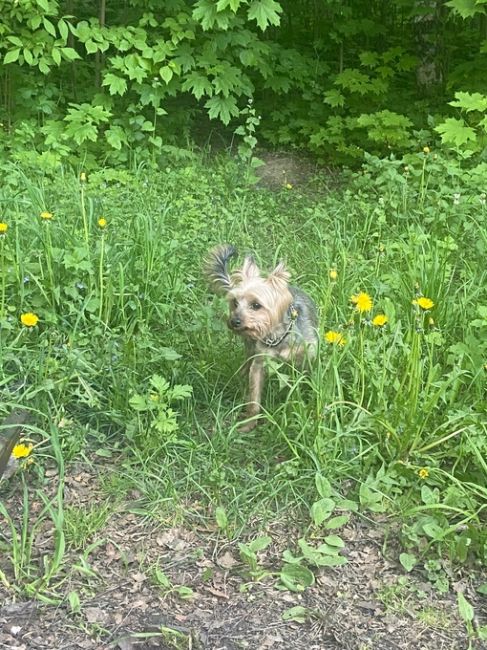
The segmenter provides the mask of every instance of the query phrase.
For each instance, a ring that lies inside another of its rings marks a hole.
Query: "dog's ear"
[[[260,271],[257,265],[254,260],[252,256],[246,256],[241,271],[239,272],[242,279],[244,281],[260,277]]]
[[[291,275],[287,270],[283,262],[281,260],[276,267],[269,275],[267,279],[270,283],[279,286],[286,285],[290,279]]]

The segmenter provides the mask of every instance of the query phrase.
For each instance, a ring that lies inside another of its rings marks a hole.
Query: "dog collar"
[[[290,333],[299,314],[299,313],[292,302],[288,309],[288,312],[290,319],[289,323],[284,333],[280,337],[276,338],[278,339],[269,337],[261,341],[268,347],[275,347],[279,345]]]

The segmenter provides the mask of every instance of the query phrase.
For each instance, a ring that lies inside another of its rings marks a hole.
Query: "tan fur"
[[[206,265],[206,273],[212,286],[226,294],[229,307],[228,325],[231,330],[245,339],[248,359],[245,366],[248,370],[249,382],[249,399],[244,419],[254,418],[240,426],[241,431],[249,431],[257,425],[256,417],[261,411],[261,400],[265,376],[264,357],[269,356],[300,364],[315,355],[317,346],[317,318],[316,307],[311,299],[298,288],[289,286],[290,274],[281,261],[267,277],[262,276],[259,268],[251,256],[246,257],[241,268],[230,275],[227,268],[228,261],[236,252],[234,247],[227,244],[218,246],[210,252]],[[292,310],[296,310],[296,315],[291,315]]]

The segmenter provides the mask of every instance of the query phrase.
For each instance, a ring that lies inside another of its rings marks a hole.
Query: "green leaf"
[[[159,74],[166,84],[168,84],[171,80],[172,79],[174,74],[173,69],[168,65],[164,65],[166,66],[162,66],[159,70]]]
[[[462,109],[467,113],[474,111],[485,112],[487,109],[487,96],[479,93],[456,92],[454,101],[449,102],[450,105]]]
[[[199,22],[203,30],[207,31],[213,28],[219,17],[216,5],[213,0],[198,0],[195,5],[192,15],[195,21]]]
[[[213,86],[209,79],[204,75],[197,72],[192,72],[187,78],[182,85],[182,91],[191,91],[198,101],[204,95],[211,97],[214,91]]]
[[[44,11],[47,13],[48,11],[49,13],[49,1],[47,0],[36,0],[36,4]]]
[[[157,584],[162,587],[166,589],[172,588],[171,587],[171,582],[170,580],[164,572],[158,567],[157,566],[154,570],[154,577]]]
[[[71,591],[68,595],[68,600],[70,609],[72,613],[79,613],[81,610],[81,603],[78,592],[74,591]]]
[[[471,623],[474,618],[474,610],[471,604],[467,601],[462,592],[459,591],[457,595],[458,607],[460,615],[462,619],[465,623]]]
[[[223,11],[228,8],[229,8],[235,13],[237,12],[240,6],[242,0],[218,0],[216,7],[216,8],[218,12]]]
[[[301,606],[295,606],[285,610],[282,614],[282,619],[285,621],[292,621],[300,623],[305,623],[309,616],[309,612],[308,608]]]
[[[160,353],[161,358],[162,358],[167,361],[175,361],[182,358],[182,355],[172,348],[166,347],[161,347],[159,351]]]
[[[63,47],[62,46],[61,51],[65,59],[69,60],[67,61],[72,61],[77,59],[81,59],[81,56],[73,48],[67,47]]]
[[[120,150],[123,144],[127,143],[127,137],[125,131],[122,127],[117,125],[112,125],[109,129],[105,131],[105,138],[109,145],[116,150]]]
[[[321,498],[325,498],[330,497],[332,492],[332,488],[330,483],[326,477],[319,473],[315,473],[315,483],[317,491]]]
[[[410,572],[414,567],[417,563],[417,559],[415,555],[406,553],[401,553],[399,557],[399,560],[404,569],[408,572]]]
[[[426,485],[423,485],[421,489],[421,498],[424,504],[430,504],[439,503],[440,497],[439,491],[437,488],[433,489]]]
[[[112,73],[107,73],[103,79],[102,86],[108,86],[110,95],[113,95],[117,94],[121,96],[125,94],[127,90],[127,84],[126,80]]]
[[[20,52],[20,48],[17,48],[8,52],[7,52],[4,58],[4,64],[7,64],[12,63],[18,60]]]
[[[43,19],[43,24],[46,31],[54,37],[56,37],[56,31],[54,26],[45,16]]]
[[[66,42],[68,37],[68,31],[69,33],[68,27],[66,23],[63,19],[59,19],[57,24],[60,35],[64,42]]]
[[[282,8],[279,3],[274,0],[252,0],[252,1],[248,10],[248,20],[255,20],[262,31],[264,31],[270,25],[278,26],[280,23],[280,18],[279,14],[282,13]]]
[[[285,564],[281,571],[279,576],[281,582],[284,586],[287,589],[294,592],[302,592],[307,588],[313,585],[315,581],[314,573],[308,568],[298,564]]]
[[[484,8],[477,3],[477,0],[450,0],[445,4],[450,7],[463,18],[468,18],[472,17],[478,13],[485,13]]]
[[[130,405],[135,411],[142,412],[146,411],[148,408],[147,402],[145,398],[143,396],[136,394],[129,399],[129,403]]]
[[[179,597],[185,600],[190,599],[194,597],[194,592],[192,588],[183,585],[179,586],[175,589],[175,590]]]
[[[312,504],[310,510],[310,514],[312,518],[313,522],[315,526],[320,526],[324,521],[330,517],[335,507],[335,503],[332,499],[328,498],[323,498]]]
[[[29,49],[25,48],[23,50],[24,59],[28,65],[32,65],[34,61],[34,58],[31,51]]]
[[[342,527],[344,525],[348,522],[350,518],[349,515],[340,515],[330,519],[325,523],[324,528],[328,530],[331,530]]]
[[[250,550],[256,553],[266,549],[272,541],[272,538],[269,536],[260,536],[251,541],[248,545]]]
[[[53,48],[51,52],[51,53],[54,63],[56,63],[56,65],[60,65],[61,61],[61,53],[59,48]]]
[[[228,520],[225,509],[223,507],[219,506],[215,509],[215,518],[217,525],[220,530],[225,530],[228,526]]]
[[[235,97],[231,96],[227,97],[215,96],[210,99],[204,104],[208,111],[210,119],[218,118],[226,125],[230,122],[231,116],[239,116],[239,110],[237,106]]]
[[[444,122],[435,127],[435,131],[441,134],[441,139],[444,144],[451,144],[457,146],[465,145],[468,142],[476,142],[476,134],[474,129],[466,125],[462,119],[452,118],[447,118]]]
[[[170,386],[169,382],[164,378],[157,374],[156,374],[151,377],[150,382],[151,386],[155,388],[161,395],[167,392]]]
[[[89,39],[85,42],[85,47],[88,54],[93,54],[97,52],[98,50],[98,46],[93,40]]]
[[[345,544],[341,537],[340,537],[336,535],[329,535],[324,538],[325,543],[333,547],[340,548],[344,548]]]
[[[337,106],[343,107],[345,104],[345,97],[341,92],[336,89],[328,90],[324,95],[324,102],[328,104],[333,107],[339,107]]]

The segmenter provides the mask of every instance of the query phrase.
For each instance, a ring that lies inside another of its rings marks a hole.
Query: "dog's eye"
[[[254,303],[251,303],[251,309],[256,310],[257,310],[261,309],[262,305],[256,302],[252,302]]]
[[[233,308],[239,307],[238,306],[238,301],[235,297],[231,302]]]

